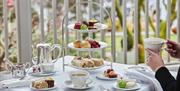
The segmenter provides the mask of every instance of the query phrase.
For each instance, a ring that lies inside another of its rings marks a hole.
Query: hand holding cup
[[[164,63],[162,58],[159,53],[157,53],[149,49],[146,49],[147,53],[148,51],[149,56],[147,60],[147,65],[151,67],[150,68],[154,71],[156,71],[160,68],[164,66]]]

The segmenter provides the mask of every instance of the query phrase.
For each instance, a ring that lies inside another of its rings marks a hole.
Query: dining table
[[[64,72],[63,69],[63,63],[62,58],[59,58],[57,62],[55,64],[55,68],[56,72],[55,74],[50,77],[52,77],[54,78],[57,88],[50,91],[79,91],[81,90],[77,90],[71,89],[66,87],[65,83],[64,83],[65,81],[70,79],[69,74],[72,71],[80,70],[66,65],[65,68]],[[88,71],[90,74],[90,79],[92,79],[94,83],[93,87],[89,89],[84,90],[87,91],[103,91],[100,89],[100,85],[104,87],[110,91],[119,91],[113,88],[114,83],[115,85],[116,80],[103,80],[99,79],[96,77],[98,74],[102,74],[105,70],[111,67],[111,66],[108,66],[112,63],[108,61],[105,61],[105,65],[107,65],[103,67],[98,69]],[[122,64],[118,63],[113,63],[113,68],[116,72],[122,76],[125,76],[125,69],[133,65]],[[0,91],[31,91],[33,90],[29,87],[16,87],[14,88],[4,89],[0,89]],[[153,91],[152,88],[153,85],[151,84],[144,83],[140,83],[140,89],[136,90],[139,91]],[[65,56],[64,59],[65,64],[70,64],[72,59],[75,57],[73,56]],[[4,76],[4,78],[0,76],[1,80],[6,78],[6,80],[8,76]],[[28,77],[33,78],[37,78],[39,77],[35,77],[28,75]]]

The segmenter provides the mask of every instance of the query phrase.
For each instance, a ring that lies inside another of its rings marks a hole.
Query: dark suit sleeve
[[[179,80],[179,78],[180,74],[179,76],[180,71],[178,71],[177,80],[175,80],[175,78],[170,74],[169,70],[165,67],[162,67],[158,69],[155,75],[156,78],[160,83],[164,91],[180,91],[179,87],[177,86],[179,86],[178,82]]]

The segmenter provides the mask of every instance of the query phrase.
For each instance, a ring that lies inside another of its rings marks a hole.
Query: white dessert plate
[[[80,87],[75,87],[70,80],[67,80],[64,82],[66,87],[71,89],[78,90],[82,90],[89,89],[93,87],[94,87],[94,82],[90,83],[90,84],[83,86],[85,87],[78,88]],[[91,81],[90,78],[89,80]],[[93,80],[92,79],[92,81],[93,81]]]
[[[57,72],[55,70],[54,72],[44,73],[43,72],[37,73],[29,72],[28,74],[32,76],[38,77],[49,76],[53,75]]]
[[[113,86],[115,89],[122,91],[133,91],[137,90],[141,88],[141,85],[138,83],[136,83],[136,85],[132,87],[126,88],[119,88],[117,81]]]
[[[107,43],[103,42],[99,42],[100,46],[100,48],[75,48],[73,43],[69,43],[68,46],[68,48],[74,49],[80,51],[93,51],[103,49],[107,47],[108,46]]]
[[[77,69],[84,70],[94,70],[99,69],[103,67],[105,67],[105,65],[103,65],[96,67],[83,68],[82,67],[74,66],[74,65],[70,63],[69,66]]]
[[[86,30],[74,29],[74,25],[76,24],[72,24],[68,25],[68,29],[75,31],[82,32],[82,33],[86,33],[91,32],[92,33],[100,31],[105,30],[109,27],[108,26],[104,24],[98,23],[97,29],[92,29]]]
[[[32,90],[39,91],[45,91],[52,90],[57,88],[57,85],[55,83],[54,87],[48,88],[39,89],[32,87],[32,85],[31,83],[30,87]]]
[[[108,81],[114,80],[116,80],[121,77],[118,75],[118,77],[114,78],[112,78],[106,77],[103,73],[96,76],[96,78],[103,80],[110,80]]]

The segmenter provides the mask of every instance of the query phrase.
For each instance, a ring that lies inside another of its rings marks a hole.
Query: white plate
[[[76,24],[70,24],[69,26],[68,24],[68,29],[75,31],[80,31],[78,32],[86,33],[91,32],[92,33],[97,32],[103,30],[105,30],[109,27],[107,25],[103,24],[97,25],[100,26],[96,29],[85,30],[75,29],[74,30],[74,25]]]
[[[141,85],[138,83],[136,83],[136,85],[132,87],[128,88],[119,88],[117,81],[113,86],[115,89],[122,91],[132,91],[137,90],[141,88]]]
[[[73,64],[69,64],[69,66],[77,69],[84,70],[92,70],[99,69],[103,67],[105,67],[105,65],[100,66],[96,67],[83,68],[82,67],[74,66]]]
[[[107,43],[103,42],[99,42],[100,46],[100,48],[75,48],[73,43],[69,43],[68,46],[68,48],[74,49],[80,51],[91,51],[103,49],[107,47],[108,46]]]
[[[66,87],[72,89],[79,90],[83,90],[92,88],[94,86],[94,82],[93,82],[90,84],[84,87],[78,88],[79,87],[74,87],[74,86],[70,80],[67,80],[64,82]]]
[[[57,87],[56,83],[55,86],[51,88],[47,88],[39,89],[32,87],[32,83],[30,86],[30,87],[32,90],[39,91],[45,91],[52,90],[57,88]]]
[[[38,73],[34,73],[32,72],[28,73],[29,75],[38,77],[49,76],[53,75],[57,72],[55,70],[54,72],[46,73],[40,73],[42,72]]]
[[[111,78],[104,76],[103,72],[102,74],[100,74],[96,76],[98,79],[105,80],[117,80],[119,78],[119,74],[118,77],[114,78]]]

